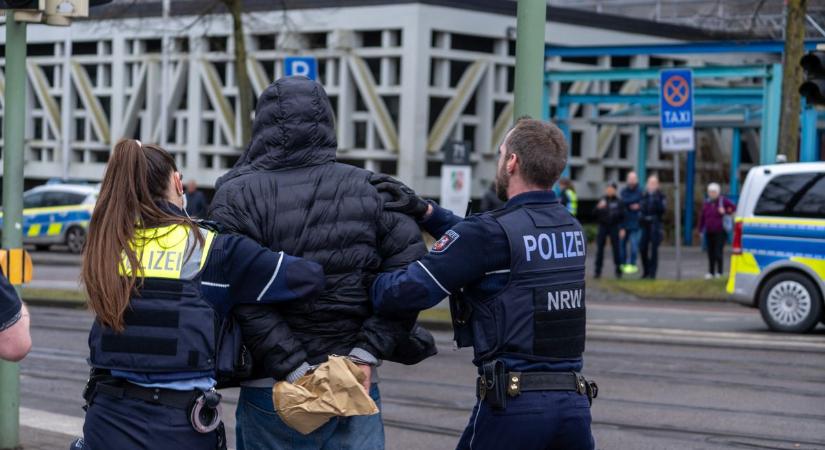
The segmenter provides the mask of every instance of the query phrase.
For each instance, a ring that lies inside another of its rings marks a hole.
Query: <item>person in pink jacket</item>
[[[732,222],[732,215],[735,211],[735,204],[720,194],[720,186],[716,183],[709,183],[707,190],[708,196],[704,202],[699,221],[699,230],[704,236],[706,242],[709,266],[708,272],[704,278],[708,279],[721,277],[723,273],[723,251],[727,236],[727,230]]]

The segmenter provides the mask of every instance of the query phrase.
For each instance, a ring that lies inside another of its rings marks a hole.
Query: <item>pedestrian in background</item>
[[[206,218],[208,209],[208,203],[204,194],[204,193],[198,190],[196,182],[193,180],[189,180],[187,187],[185,209],[188,215],[194,218]]]
[[[574,217],[577,215],[578,201],[576,192],[572,182],[569,178],[565,177],[560,179],[558,183],[560,188],[560,199],[561,203]]]
[[[621,269],[624,273],[632,274],[638,272],[637,263],[638,250],[641,232],[639,221],[642,195],[642,191],[639,185],[637,173],[632,171],[627,174],[626,181],[626,186],[621,190],[620,197],[625,207],[625,215],[623,227],[625,234],[621,241],[620,247],[621,251],[621,255],[620,259],[622,264]]]
[[[598,202],[594,212],[598,222],[597,247],[597,252],[595,266],[595,277],[599,278],[602,272],[604,253],[604,248],[607,240],[609,237],[614,266],[614,270],[616,278],[621,278],[622,274],[621,267],[619,242],[624,236],[624,231],[622,225],[624,221],[625,211],[625,207],[622,201],[617,195],[617,184],[611,181],[605,189],[605,194]]]
[[[666,196],[660,191],[658,177],[654,175],[649,177],[646,184],[646,189],[642,196],[640,203],[640,217],[639,221],[641,234],[640,241],[640,249],[643,271],[642,278],[655,279],[658,265],[658,249],[663,237],[663,219],[666,208]]]
[[[709,266],[708,272],[705,276],[706,279],[722,277],[723,271],[723,251],[728,232],[732,227],[732,215],[735,211],[735,206],[731,201],[720,194],[721,189],[719,183],[710,183],[707,188],[707,197],[703,205],[702,211],[699,222],[699,230],[704,236],[706,242]]]

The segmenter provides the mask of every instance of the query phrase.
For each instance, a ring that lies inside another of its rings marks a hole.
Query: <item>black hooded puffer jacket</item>
[[[258,101],[249,147],[235,166],[216,183],[217,191],[211,207],[210,218],[233,231],[246,235],[271,249],[306,258],[322,264],[327,278],[325,291],[313,301],[298,301],[276,307],[243,307],[235,309],[246,342],[256,360],[256,374],[282,379],[305,362],[312,364],[325,360],[328,354],[346,355],[354,348],[363,349],[380,359],[390,359],[397,346],[408,348],[403,342],[413,325],[415,316],[402,320],[390,320],[373,314],[368,294],[369,285],[377,273],[404,267],[427,253],[417,224],[407,216],[383,211],[383,199],[370,183],[371,172],[335,162],[337,145],[332,110],[326,93],[319,84],[304,77],[291,77],[278,80],[265,90]],[[413,355],[402,355],[401,359],[418,359]]]

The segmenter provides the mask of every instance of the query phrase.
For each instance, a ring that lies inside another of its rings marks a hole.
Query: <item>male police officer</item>
[[[526,118],[519,120],[501,144],[496,181],[499,196],[508,201],[503,208],[462,220],[446,210],[423,201],[408,188],[387,177],[376,176],[374,182],[379,190],[392,194],[395,199],[384,207],[417,216],[428,233],[441,237],[425,257],[401,270],[380,275],[373,284],[372,296],[375,307],[385,313],[431,308],[449,294],[458,346],[474,346],[474,363],[479,367],[478,402],[457,448],[462,449],[593,449],[589,403],[597,388],[580,375],[585,339],[585,237],[577,220],[560,204],[551,189],[566,164],[567,146],[560,130],[551,123]]]

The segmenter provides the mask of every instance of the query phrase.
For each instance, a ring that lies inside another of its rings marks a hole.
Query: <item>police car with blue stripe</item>
[[[777,331],[796,332],[809,332],[821,321],[825,322],[825,308],[822,301],[825,296],[825,162],[770,165],[755,167],[747,175],[739,201],[734,225],[733,252],[727,290],[733,300],[759,309],[764,320],[770,328]]]
[[[23,197],[24,209],[23,239],[25,244],[34,246],[39,250],[46,250],[52,245],[66,245],[71,253],[80,253],[85,243],[89,220],[98,194],[98,188],[90,185],[70,184],[47,184],[32,189],[25,192]],[[2,216],[0,216],[0,226],[2,223]]]

